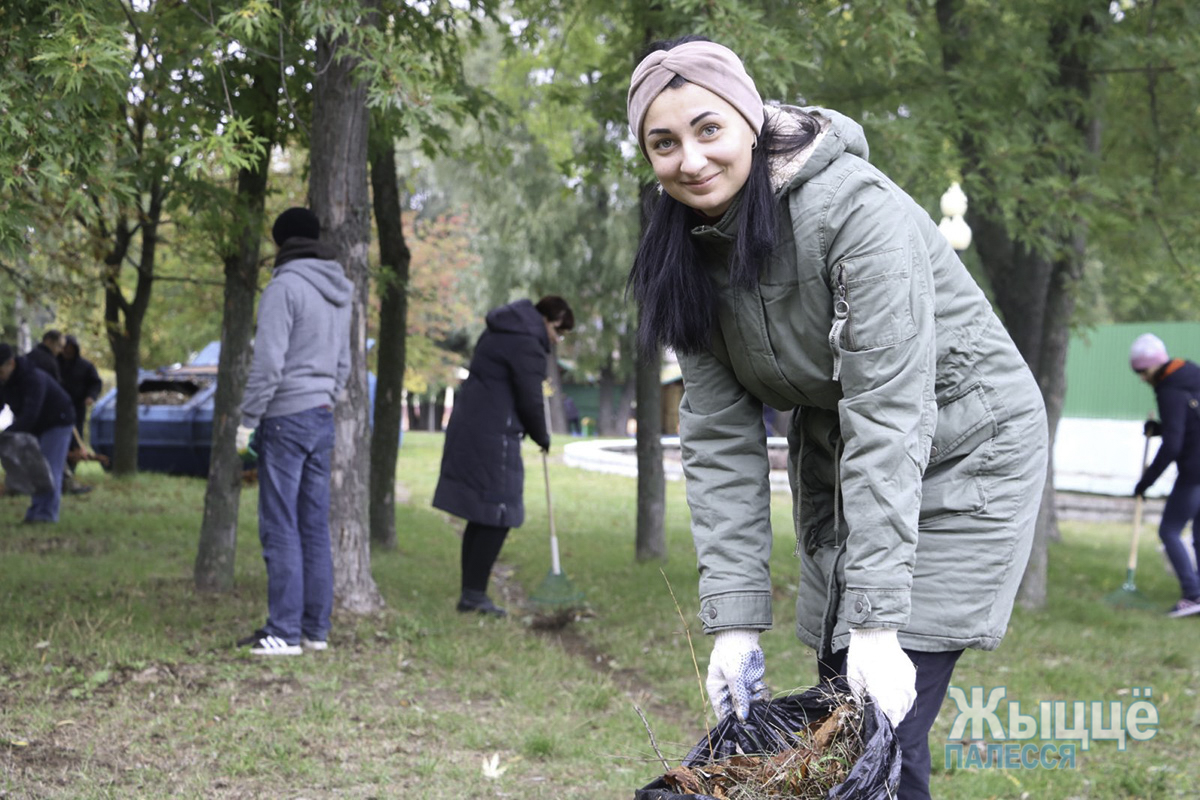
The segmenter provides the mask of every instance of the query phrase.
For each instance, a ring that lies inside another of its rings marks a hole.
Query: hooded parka
[[[1176,463],[1178,472],[1176,483],[1185,486],[1200,484],[1200,366],[1190,361],[1172,359],[1157,370],[1152,380],[1161,422],[1161,444],[1153,460],[1146,468],[1135,493],[1144,493],[1162,474],[1171,463]]]
[[[1046,471],[1047,425],[1041,394],[1028,368],[985,297],[926,212],[870,162],[862,127],[834,111],[808,108],[823,128],[814,143],[793,158],[770,164],[782,212],[779,243],[753,288],[729,287],[729,255],[736,231],[737,201],[715,225],[694,228],[693,237],[720,296],[718,319],[710,349],[680,358],[685,389],[680,408],[681,445],[700,571],[701,618],[706,630],[771,627],[769,473],[762,405],[793,411],[789,429],[789,465],[800,572],[796,635],[823,654],[847,647],[850,627],[897,629],[902,647],[927,651],[996,647],[1002,637],[1029,554]],[[796,108],[770,109],[768,125],[794,127]]]
[[[491,310],[486,317],[486,328],[477,342],[466,379],[456,395],[453,412],[446,431],[440,476],[432,506],[468,520],[488,526],[519,527],[524,521],[523,493],[524,475],[520,440],[526,433],[543,449],[550,447],[544,409],[543,388],[550,345],[544,319],[531,301],[522,300]]]

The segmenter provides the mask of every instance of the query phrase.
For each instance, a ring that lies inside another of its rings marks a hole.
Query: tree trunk
[[[638,473],[636,556],[638,561],[667,557],[665,534],[665,477],[663,464],[662,423],[661,348],[648,355],[634,343],[627,352],[637,352],[636,379],[636,418],[637,422],[636,445]],[[640,190],[641,228],[643,234],[648,223],[652,206],[657,199],[653,184],[644,184]]]
[[[636,552],[636,560],[666,559],[667,555],[665,535],[665,480],[663,464],[662,425],[661,356],[657,351],[649,356],[640,353],[637,372],[637,426],[636,447],[638,472]]]
[[[131,476],[137,474],[138,432],[138,402],[139,338],[132,338],[127,330],[109,330],[108,337],[112,353],[117,394],[115,412],[113,471],[115,476]],[[106,288],[106,303],[111,303],[111,298],[119,289]]]
[[[409,430],[412,431],[422,430],[422,418],[420,408],[420,404],[421,398],[410,391],[406,397],[406,401],[409,423]]]
[[[138,429],[137,410],[137,346],[131,350],[125,345],[127,340],[121,318],[122,308],[125,302],[118,280],[122,267],[130,246],[132,235],[124,219],[118,221],[113,234],[113,246],[105,258],[103,281],[105,296],[105,318],[106,332],[112,354],[117,394],[115,408],[113,471],[115,475],[131,475],[137,472]]]
[[[423,429],[429,432],[433,432],[435,428],[433,410],[433,398],[429,395],[422,395],[420,399],[420,413]]]
[[[1086,245],[1086,226],[1075,220],[1075,232],[1053,249],[1061,255],[1053,259],[1033,252],[1013,235],[996,201],[973,202],[968,214],[980,258],[1002,320],[1034,374],[1046,404],[1049,432],[1048,472],[1030,558],[1017,598],[1024,607],[1039,608],[1045,605],[1048,542],[1058,536],[1053,481],[1053,447],[1065,397],[1065,365],[1077,283],[1082,275]],[[1050,26],[1051,46],[1058,55],[1057,85],[1074,93],[1081,100],[1074,116],[1064,120],[1074,127],[1082,142],[1093,155],[1099,153],[1099,130],[1090,101],[1092,79],[1084,53],[1098,29],[1097,18],[1087,9],[1076,19],[1060,19]],[[943,67],[949,72],[963,59],[958,47],[967,39],[960,16],[961,0],[937,0],[936,13],[943,35]],[[964,184],[974,178],[984,185],[989,183],[987,158],[982,157],[970,125],[964,124],[959,144],[964,155]],[[1077,165],[1063,165],[1062,176],[1073,182],[1082,177]]]
[[[254,333],[255,305],[269,162],[264,156],[254,168],[239,170],[238,198],[232,223],[238,233],[232,243],[236,250],[224,256],[224,298],[220,350],[214,406],[211,455],[197,557],[194,566],[194,580],[197,591],[227,592],[233,588],[243,463],[236,450],[236,431],[240,423],[240,408],[253,356],[251,341]]]
[[[350,336],[351,368],[346,390],[335,407],[336,442],[331,467],[331,533],[334,569],[334,593],[341,610],[357,614],[372,613],[385,605],[370,572],[369,509],[369,452],[361,443],[368,440],[368,397],[365,341],[368,298],[368,249],[370,233],[370,205],[367,174],[368,115],[365,83],[355,74],[360,60],[345,52],[338,53],[343,39],[332,41],[322,32],[317,39],[318,76],[314,84],[309,194],[311,207],[321,221],[322,239],[336,246],[348,277],[354,285]]]
[[[448,389],[447,387],[442,387],[436,392],[433,408],[433,430],[436,432],[442,432],[444,428],[444,422]]]
[[[626,436],[628,432],[628,423],[633,413],[637,384],[637,373],[629,376],[622,385],[616,408],[614,421],[617,435]]]
[[[601,436],[610,436],[615,427],[613,423],[613,404],[612,399],[614,392],[615,376],[612,367],[612,359],[610,355],[608,362],[600,368],[598,376],[598,388],[597,392],[598,404],[596,427],[596,433]]]
[[[157,243],[157,229],[161,216],[165,189],[160,180],[151,179],[147,207],[142,209],[139,227],[141,242],[133,300],[126,300],[120,285],[119,276],[132,239],[132,233],[124,220],[119,221],[114,234],[114,246],[105,260],[105,319],[108,339],[113,353],[117,390],[114,441],[113,473],[117,476],[135,475],[138,468],[138,373],[140,362],[140,339],[142,326],[152,293]]]
[[[389,549],[396,547],[395,506],[395,488],[399,439],[402,427],[404,374],[406,366],[407,292],[411,254],[404,237],[394,146],[391,136],[380,125],[371,128],[371,177],[375,218],[378,232],[381,267],[377,291],[380,297],[377,354],[377,377],[373,427],[370,449],[370,540]]]
[[[1079,235],[1065,258],[1054,264],[1046,305],[1041,348],[1035,373],[1046,405],[1049,435],[1046,484],[1039,513],[1033,548],[1017,597],[1022,606],[1035,609],[1044,607],[1047,595],[1048,543],[1059,537],[1055,499],[1053,447],[1063,408],[1066,388],[1065,368],[1070,334],[1070,324],[1075,308],[1075,290],[1083,264],[1083,237]]]

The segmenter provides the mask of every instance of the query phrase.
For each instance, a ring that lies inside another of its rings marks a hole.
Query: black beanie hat
[[[277,246],[282,244],[291,237],[302,237],[315,240],[320,238],[320,223],[315,214],[307,208],[299,207],[292,207],[280,214],[275,221],[272,228],[272,236]]]
[[[14,357],[14,351],[11,345],[7,343],[0,343],[0,364],[6,363]]]

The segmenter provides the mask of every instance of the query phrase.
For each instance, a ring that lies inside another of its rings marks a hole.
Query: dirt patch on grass
[[[96,557],[107,554],[111,548],[106,539],[81,539],[47,535],[27,535],[0,538],[0,552],[25,553],[52,556],[71,555]]]
[[[55,743],[35,740],[16,743],[10,742],[0,745],[0,774],[4,775],[5,779],[25,788],[30,792],[17,796],[36,798],[53,796],[60,789],[65,789],[70,783],[69,776],[79,760],[78,754]],[[8,794],[0,789],[0,798]]]
[[[520,620],[528,633],[555,644],[569,655],[595,672],[608,677],[637,708],[651,712],[653,716],[686,726],[694,724],[696,717],[694,710],[662,702],[647,690],[648,682],[640,668],[616,665],[612,657],[594,645],[579,627],[581,621],[597,618],[595,612],[584,603],[580,607],[548,611],[537,609],[530,602],[522,586],[513,579],[514,569],[498,562],[493,573],[494,594],[522,615]]]

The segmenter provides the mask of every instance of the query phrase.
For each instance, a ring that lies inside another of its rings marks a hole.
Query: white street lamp
[[[943,216],[938,229],[956,251],[963,251],[971,245],[972,233],[964,218],[968,205],[968,200],[958,182],[953,182],[947,191],[942,195],[940,203]]]

